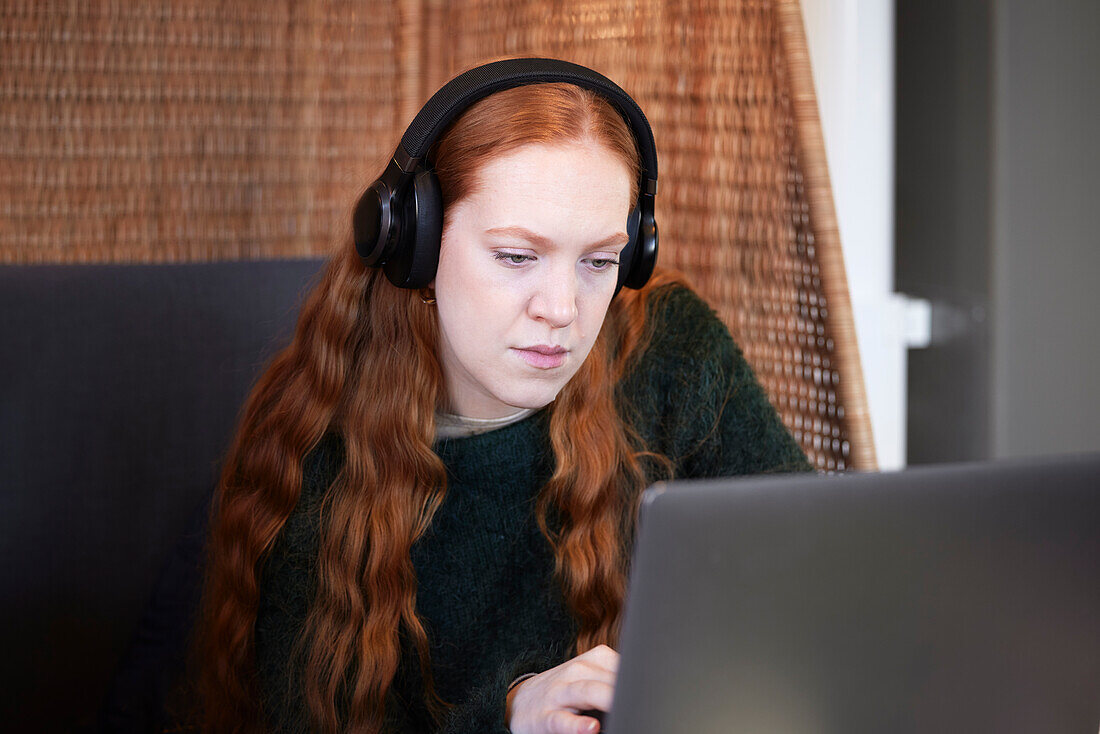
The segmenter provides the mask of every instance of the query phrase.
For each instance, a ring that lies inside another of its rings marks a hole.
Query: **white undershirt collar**
[[[498,418],[472,418],[441,412],[436,412],[436,439],[448,439],[459,438],[476,435],[508,426],[521,420],[534,413],[535,409],[520,409],[517,413]]]

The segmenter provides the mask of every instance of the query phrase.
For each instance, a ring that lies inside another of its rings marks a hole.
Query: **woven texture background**
[[[400,25],[391,3],[256,1],[226,3],[197,0],[166,3],[5,0],[0,21],[0,262],[143,262],[305,256],[328,251],[372,162],[384,159],[400,119],[390,97],[397,70],[393,54]]]
[[[508,54],[563,57],[602,71],[635,97],[652,122],[660,158],[661,263],[684,271],[726,320],[786,423],[820,469],[874,468],[874,454],[800,12],[796,0],[656,0],[637,4],[615,0],[401,0],[394,2],[180,0],[154,4],[108,1],[7,0],[0,10],[0,262],[141,262],[322,256],[345,234],[354,198],[380,169],[418,108],[439,85],[469,66]]]

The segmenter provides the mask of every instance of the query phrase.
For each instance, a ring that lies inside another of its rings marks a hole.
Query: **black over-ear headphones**
[[[559,60],[540,58],[522,58],[494,62],[466,71],[439,89],[413,119],[383,175],[368,187],[357,203],[353,218],[354,239],[358,254],[369,267],[382,267],[387,278],[398,287],[415,289],[425,287],[435,278],[442,232],[443,207],[439,184],[426,157],[431,146],[448,124],[476,101],[504,89],[535,83],[565,82],[595,91],[610,101],[630,127],[639,149],[641,174],[639,196],[628,220],[629,243],[621,254],[617,290],[623,286],[641,288],[649,278],[655,265],[658,246],[658,229],[653,215],[657,181],[657,155],[650,125],[636,102],[612,81],[586,67]]]

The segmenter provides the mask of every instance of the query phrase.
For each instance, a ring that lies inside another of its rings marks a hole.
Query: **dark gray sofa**
[[[153,726],[152,713],[140,709],[161,694],[170,667],[179,665],[182,648],[162,642],[187,633],[186,605],[192,604],[198,576],[193,560],[202,542],[201,520],[244,396],[263,365],[291,336],[301,295],[319,273],[320,260],[168,265],[94,265],[0,266],[0,651],[0,720],[9,731],[91,731],[108,724],[116,730]],[[153,603],[168,606],[172,629],[152,630],[161,640],[135,640],[136,629],[166,562],[174,564]],[[107,719],[102,713],[112,685],[114,690]],[[182,551],[171,561],[174,545]]]

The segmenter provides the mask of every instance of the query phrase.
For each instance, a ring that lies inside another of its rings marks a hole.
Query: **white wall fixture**
[[[929,304],[894,292],[894,5],[890,0],[803,0],[802,5],[836,208],[878,462],[881,470],[897,469],[905,466],[906,384],[907,349],[926,345],[930,324]]]

